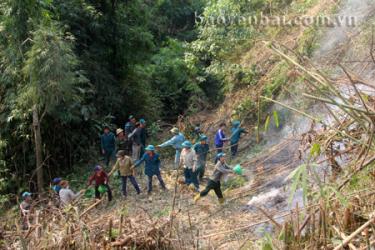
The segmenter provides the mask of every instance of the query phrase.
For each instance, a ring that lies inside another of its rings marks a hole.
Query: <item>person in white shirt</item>
[[[59,195],[61,203],[64,206],[68,205],[79,196],[81,192],[75,193],[69,188],[69,182],[64,180],[60,182],[61,188],[59,192]]]
[[[194,185],[196,193],[197,192],[199,192],[199,184],[197,176],[196,166],[197,158],[195,152],[192,148],[193,144],[189,141],[184,141],[182,145],[183,149],[181,153],[180,161],[180,165],[182,165],[184,169],[185,184],[189,185],[192,184]]]

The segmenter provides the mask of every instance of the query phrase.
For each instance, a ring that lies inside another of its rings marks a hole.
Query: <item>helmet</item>
[[[187,140],[183,142],[182,145],[183,148],[191,148],[192,147],[192,143],[189,141]]]
[[[31,193],[29,192],[23,192],[22,194],[22,198],[25,198],[31,196]]]
[[[217,158],[225,157],[227,155],[224,153],[218,153],[217,156]]]
[[[128,120],[129,118],[129,120],[134,118],[134,116],[133,115],[129,115]]]
[[[100,165],[96,165],[94,169],[95,172],[97,172],[103,169],[102,168]]]
[[[148,145],[145,149],[147,151],[154,151],[155,149],[156,148],[152,145]]]
[[[201,135],[199,139],[201,140],[199,141],[205,141],[209,138],[205,135]]]
[[[139,121],[140,124],[145,124],[146,123],[145,119],[141,118]]]
[[[61,182],[62,178],[58,177],[57,177],[53,179],[52,182],[53,184],[57,184]]]
[[[195,132],[200,132],[201,130],[199,126],[196,126],[194,129]]]

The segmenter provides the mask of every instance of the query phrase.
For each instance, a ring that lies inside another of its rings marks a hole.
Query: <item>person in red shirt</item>
[[[106,188],[108,196],[108,201],[111,201],[112,199],[112,193],[110,188],[108,184],[109,180],[109,178],[107,174],[105,172],[100,165],[97,165],[94,170],[94,174],[93,175],[89,177],[89,182],[88,184],[89,186],[93,184],[94,181],[95,183],[95,195],[96,199],[100,199],[100,193],[99,188],[100,186],[104,186]]]

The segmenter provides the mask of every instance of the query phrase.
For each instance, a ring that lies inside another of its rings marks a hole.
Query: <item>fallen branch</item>
[[[337,227],[333,226],[332,227],[340,237],[344,240],[348,239],[347,238],[347,237],[343,232],[339,231],[339,229]],[[351,243],[348,244],[348,245],[351,250],[357,250],[357,248]]]
[[[370,220],[369,220],[360,227],[349,236],[338,246],[333,249],[335,250],[339,250],[343,248],[349,244],[355,237],[363,231],[369,226],[373,223],[375,222],[375,216],[373,215],[372,215]]]
[[[319,101],[333,105],[335,105],[340,107],[343,109],[355,110],[356,111],[361,112],[367,115],[371,115],[371,116],[375,115],[375,113],[368,111],[368,110],[357,107],[351,105],[340,103],[324,98],[313,96],[309,94],[305,93],[303,93],[303,96],[307,97],[307,98]]]
[[[274,220],[272,216],[270,215],[264,210],[260,207],[256,207],[259,211],[267,217],[280,231],[282,228],[282,227],[278,222]]]
[[[104,197],[101,198],[101,199],[97,201],[85,210],[85,211],[80,214],[80,218],[81,217],[90,211],[94,208],[104,200]]]

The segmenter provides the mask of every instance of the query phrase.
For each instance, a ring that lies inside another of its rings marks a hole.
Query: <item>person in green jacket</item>
[[[142,147],[141,146],[141,151],[140,156],[143,156],[144,152],[145,154],[145,149],[147,141],[148,135],[149,137],[146,126],[146,122],[145,119],[142,118],[139,120],[141,132],[140,134]]]
[[[231,154],[232,158],[236,156],[238,150],[238,146],[240,138],[243,133],[247,134],[248,132],[244,129],[240,127],[240,121],[236,120],[232,123],[230,142],[231,148]]]
[[[115,144],[115,136],[110,130],[108,126],[105,126],[103,130],[104,132],[101,136],[101,152],[103,155],[105,159],[105,163],[108,168],[110,161],[114,158]]]
[[[195,144],[193,148],[196,154],[197,160],[197,174],[199,178],[199,181],[203,181],[202,180],[204,176],[206,165],[206,161],[209,150],[209,146],[207,142],[207,136],[202,134],[200,137],[199,142]]]

